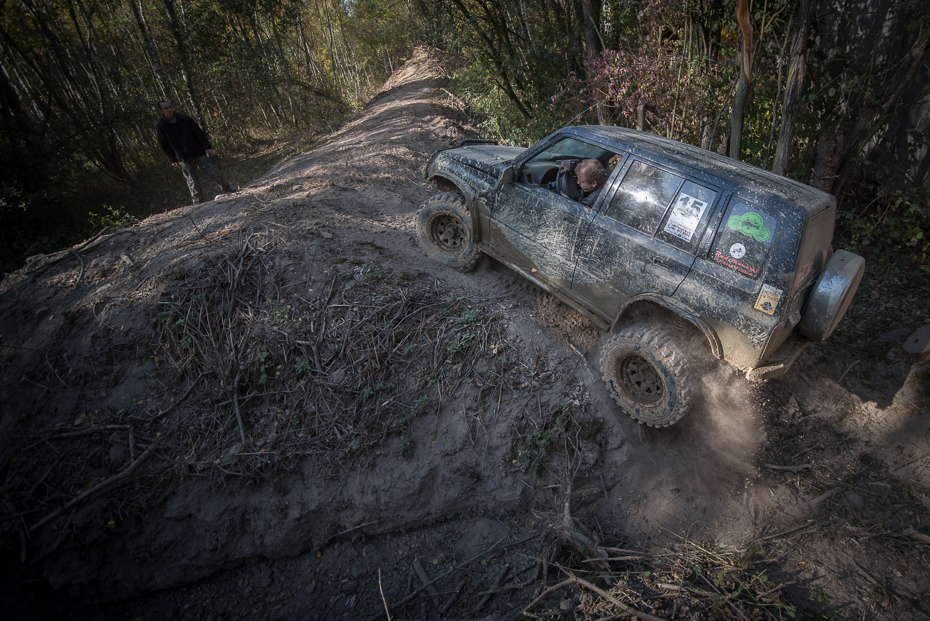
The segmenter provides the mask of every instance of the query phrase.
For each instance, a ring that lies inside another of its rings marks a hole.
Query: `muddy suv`
[[[677,422],[687,412],[705,367],[693,344],[704,342],[711,353],[745,371],[750,378],[765,379],[784,375],[809,341],[822,342],[831,335],[850,303],[864,272],[864,259],[847,251],[831,251],[836,205],[835,197],[800,183],[696,147],[633,130],[602,126],[564,127],[529,149],[501,146],[489,141],[465,140],[458,147],[434,152],[424,172],[443,192],[427,200],[417,212],[417,238],[429,258],[464,271],[473,267],[481,251],[490,255],[578,310],[609,334],[600,353],[601,372],[615,400],[634,420],[660,428]],[[606,170],[607,181],[591,205],[577,201],[577,180],[566,169],[585,159],[598,159]]]

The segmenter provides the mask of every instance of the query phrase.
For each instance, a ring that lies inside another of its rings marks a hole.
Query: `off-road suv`
[[[831,250],[837,200],[833,196],[787,178],[695,147],[634,130],[603,126],[564,127],[529,149],[498,145],[490,141],[464,140],[457,147],[433,153],[424,172],[443,192],[427,200],[417,212],[417,238],[428,256],[442,263],[467,271],[483,251],[563,300],[610,334],[601,349],[600,368],[616,402],[640,423],[660,427],[674,424],[686,413],[705,365],[695,361],[687,339],[702,334],[710,352],[761,380],[784,375],[808,342],[828,339],[850,304],[864,271],[864,260],[853,253]],[[577,200],[577,182],[563,162],[575,163],[594,158],[606,168],[607,182],[590,207]]]

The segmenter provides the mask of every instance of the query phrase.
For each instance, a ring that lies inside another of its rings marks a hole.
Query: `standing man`
[[[224,192],[229,193],[234,192],[238,189],[229,185],[209,156],[216,155],[205,133],[190,116],[175,112],[170,101],[159,101],[158,106],[161,115],[156,127],[159,143],[164,152],[171,161],[173,167],[180,167],[189,187],[194,205],[198,204],[204,200],[204,196],[197,170],[198,167],[208,177],[221,186]]]

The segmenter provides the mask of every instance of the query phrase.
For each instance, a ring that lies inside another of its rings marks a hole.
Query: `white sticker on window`
[[[680,193],[667,222],[663,230],[684,240],[690,242],[706,208],[708,203],[686,194]]]

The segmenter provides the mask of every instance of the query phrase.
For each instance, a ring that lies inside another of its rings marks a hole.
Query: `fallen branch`
[[[811,519],[806,521],[805,523],[794,528],[775,534],[762,537],[763,541],[769,540],[792,534],[807,528],[813,525],[815,525],[815,521]]]
[[[246,438],[243,421],[239,407],[238,392],[238,386],[240,377],[238,373],[234,380],[232,399],[235,414],[238,424],[242,446],[245,447],[247,443]]]
[[[570,578],[547,588],[535,598],[526,606],[520,609],[520,611],[514,618],[521,618],[528,613],[526,612],[540,601],[553,592],[563,587],[575,583]]]
[[[657,586],[662,589],[679,592],[685,592],[705,597],[710,597],[712,598],[717,596],[717,594],[687,585],[675,585],[667,583],[658,583]]]
[[[53,520],[66,511],[101,491],[127,478],[151,455],[158,444],[159,440],[155,439],[142,455],[121,472],[103,481],[97,485],[83,492],[70,501],[29,528],[27,532],[31,534],[40,528]]]
[[[57,440],[81,437],[106,431],[121,430],[125,430],[131,427],[128,425],[106,425],[87,428],[81,430],[59,433],[50,437],[49,440]],[[55,429],[46,429],[39,431],[55,431]]]
[[[492,587],[491,592],[485,594],[475,607],[466,614],[467,618],[474,618],[488,602],[494,594],[498,592],[505,582],[508,575],[509,575],[511,568],[509,564],[505,566],[498,579]]]
[[[432,581],[419,559],[420,558],[414,558],[412,565],[415,572],[420,579],[427,591],[431,597],[438,597],[439,594]],[[430,599],[431,603],[436,604],[435,600]]]
[[[767,469],[779,471],[786,471],[796,473],[809,469],[813,468],[813,464],[804,464],[796,466],[781,466],[769,464],[763,464],[763,467]]]
[[[812,501],[812,505],[815,506],[830,499],[840,491],[840,487],[836,487],[826,492]]]
[[[457,600],[461,592],[465,585],[465,580],[459,582],[455,589],[443,605],[440,610],[440,615],[443,616],[450,610]]]
[[[841,375],[837,381],[837,384],[841,384],[843,380],[846,376],[856,365],[860,363],[860,360],[856,360],[848,365],[844,372]]]
[[[381,570],[379,566],[378,573],[378,577],[379,591],[384,606],[388,621],[391,621],[390,613],[386,599],[384,595],[383,589],[381,581]]]
[[[906,528],[902,534],[922,542],[926,544],[930,544],[930,536],[917,531],[911,528]]]
[[[110,227],[104,227],[92,238],[86,241],[76,248],[72,248],[60,251],[56,255],[54,259],[35,269],[40,270],[49,267],[66,257],[70,253],[80,251],[86,248],[98,240]],[[32,263],[40,261],[40,258],[31,263],[28,258],[26,271],[29,272],[32,268]]]

